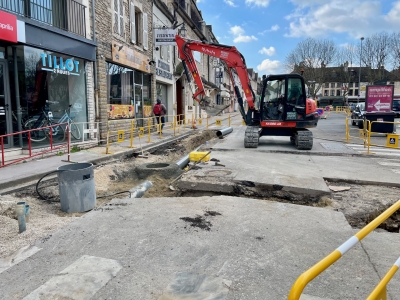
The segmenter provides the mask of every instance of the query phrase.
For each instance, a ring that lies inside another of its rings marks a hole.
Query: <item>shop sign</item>
[[[17,38],[17,19],[15,15],[4,12],[0,10],[0,40],[8,41],[10,42],[17,43],[18,39]]]
[[[148,64],[149,58],[142,54],[117,42],[113,41],[112,44],[112,60],[117,63],[140,70],[144,72],[150,73],[150,69]]]
[[[175,36],[177,35],[177,30],[175,29],[154,29],[155,42],[154,43],[155,46],[164,46],[169,45],[176,46]]]
[[[390,112],[392,109],[392,102],[394,90],[394,85],[385,85],[383,86],[367,86],[366,92],[366,96],[367,112],[379,111],[380,112]]]
[[[170,66],[169,64],[162,61],[163,60],[158,60],[158,62],[156,70],[156,75],[159,76],[172,80],[172,73],[170,73]]]
[[[56,55],[52,55],[44,53],[41,53],[42,61],[42,70],[47,71],[53,72],[58,74],[71,75],[80,76],[79,71],[79,61],[78,61],[73,58],[66,59],[64,63],[64,61],[63,57],[57,57]]]

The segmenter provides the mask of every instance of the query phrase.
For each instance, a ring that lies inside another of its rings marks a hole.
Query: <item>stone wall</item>
[[[124,36],[114,33],[113,23],[114,25],[113,14],[113,10],[114,0],[96,0],[95,16],[97,39],[98,44],[97,53],[98,97],[99,115],[99,120],[101,123],[101,138],[103,141],[106,137],[106,129],[108,106],[107,100],[108,98],[107,91],[106,62],[112,62],[112,41],[116,40],[125,47],[128,47],[146,56],[152,61],[153,37],[152,26],[153,22],[152,15],[152,1],[142,0],[134,0],[134,5],[142,8],[142,12],[147,13],[148,19],[148,49],[146,50],[141,46],[134,45],[130,40],[129,1],[123,0],[124,6]],[[151,84],[151,89],[152,103],[155,103],[155,66],[151,66],[152,79]]]

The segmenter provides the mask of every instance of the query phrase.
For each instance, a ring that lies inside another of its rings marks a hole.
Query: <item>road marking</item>
[[[49,280],[24,298],[24,300],[57,299],[84,300],[89,299],[109,281],[122,269],[122,265],[116,260],[84,255],[66,268],[57,275]]]
[[[0,259],[0,273],[1,273],[15,265],[29,257],[41,250],[42,249],[35,246],[34,246],[29,245],[22,248],[8,256],[4,258]]]

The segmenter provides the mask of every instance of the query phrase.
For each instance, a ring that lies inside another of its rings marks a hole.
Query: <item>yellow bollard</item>
[[[160,137],[158,138],[162,138],[162,128],[161,117],[160,115],[158,121],[158,127],[157,125],[158,129],[159,135]]]
[[[110,153],[109,152],[109,122],[107,122],[107,130],[106,145],[106,154],[112,154]]]
[[[177,117],[173,116],[173,133],[174,131],[173,135],[176,136],[176,118]]]
[[[151,141],[151,118],[148,118],[148,141],[146,142],[150,143]]]
[[[229,113],[228,120],[228,125],[230,128],[231,124],[231,116]]]
[[[137,147],[133,146],[134,136],[134,128],[135,130],[134,120],[131,120],[131,124],[130,139],[130,147],[128,148],[135,148]]]

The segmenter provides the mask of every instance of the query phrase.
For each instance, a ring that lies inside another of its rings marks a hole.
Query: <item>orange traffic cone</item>
[[[192,124],[192,129],[197,129],[197,121],[195,118]]]

